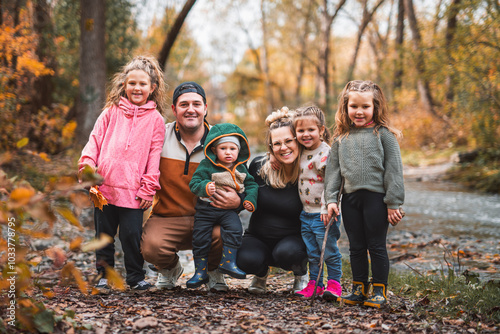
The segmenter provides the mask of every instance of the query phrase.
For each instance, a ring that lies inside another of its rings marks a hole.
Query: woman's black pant
[[[387,207],[383,200],[386,194],[373,192],[366,190],[360,190],[355,192],[343,195],[341,204],[344,226],[349,240],[350,258],[353,277],[353,281],[364,282],[368,282],[369,270],[368,253],[370,255],[373,283],[378,283],[387,284],[389,269],[389,260],[386,245],[386,240],[388,228],[388,220]]]
[[[260,277],[266,276],[269,266],[278,267],[288,271],[293,271],[295,275],[305,275],[307,272],[307,260],[308,262],[306,247],[302,239],[301,235],[292,235],[284,237],[280,239],[266,239],[252,235],[247,232],[243,237],[242,244],[237,255],[237,263],[238,267],[248,274],[253,274]]]

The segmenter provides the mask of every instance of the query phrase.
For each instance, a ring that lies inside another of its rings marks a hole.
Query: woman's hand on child
[[[391,225],[396,226],[403,217],[399,209],[388,209],[388,220]]]
[[[207,192],[208,196],[210,196],[214,195],[216,191],[216,187],[214,182],[211,182],[207,184]]]

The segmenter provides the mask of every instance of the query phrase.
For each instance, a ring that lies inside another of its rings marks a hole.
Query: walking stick
[[[327,239],[328,237],[329,230],[334,221],[336,221],[336,220],[338,216],[336,216],[331,218],[326,227],[325,234],[323,242],[321,251],[318,276],[316,281],[313,293],[311,297],[311,306],[315,305],[314,304],[316,293],[317,287],[322,273],[323,267],[323,262]],[[342,180],[338,195],[337,196],[337,200],[338,208],[340,208],[341,197],[342,195],[344,183],[344,179],[342,177]]]

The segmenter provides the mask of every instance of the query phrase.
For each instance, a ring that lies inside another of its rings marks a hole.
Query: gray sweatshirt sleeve
[[[384,174],[384,185],[386,192],[386,196],[384,197],[384,201],[389,209],[398,209],[404,202],[405,193],[404,189],[403,168],[401,157],[400,148],[396,138],[393,133],[386,129],[380,133],[380,134],[384,152],[384,165],[385,169]]]
[[[339,143],[335,140],[331,148],[325,172],[325,188],[324,193],[326,204],[327,205],[331,203],[337,203],[337,199],[338,193],[340,189],[341,183],[341,176],[339,158]]]

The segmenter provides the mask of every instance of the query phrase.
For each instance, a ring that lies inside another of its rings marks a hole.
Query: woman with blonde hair
[[[293,288],[294,292],[302,290],[306,284],[307,262],[307,251],[301,236],[301,225],[299,217],[302,210],[302,205],[298,191],[299,164],[301,153],[301,149],[297,142],[293,122],[293,112],[284,107],[267,117],[266,122],[268,128],[266,138],[268,146],[268,154],[254,159],[250,165],[249,171],[259,185],[257,204],[257,209],[252,214],[248,228],[244,234],[242,244],[238,253],[237,262],[238,267],[247,273],[255,275],[248,289],[250,293],[258,294],[266,292],[266,283],[270,266],[277,267],[294,272],[295,279]],[[271,166],[270,155],[281,164],[277,171]]]

